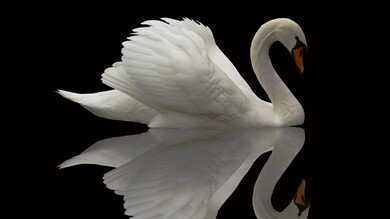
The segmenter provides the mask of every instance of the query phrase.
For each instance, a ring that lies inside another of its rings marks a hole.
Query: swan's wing
[[[189,136],[198,136],[190,141],[182,141],[176,144],[168,144],[155,147],[137,158],[106,174],[104,178],[104,182],[108,188],[115,190],[117,194],[124,195],[126,214],[140,218],[213,218],[222,204],[233,191],[254,161],[257,156],[271,149],[271,144],[273,137],[273,133],[268,131],[244,130],[221,132],[208,130],[200,132],[196,130],[187,132]],[[162,137],[167,136],[172,139],[181,134],[176,131],[167,130],[158,134]]]
[[[203,218],[207,211],[210,199],[213,193],[213,185],[215,184],[212,177],[206,171],[208,165],[202,164],[202,158],[208,157],[194,147],[189,147],[189,143],[175,145],[166,145],[166,147],[160,147],[153,149],[130,162],[108,173],[104,177],[104,182],[108,188],[115,190],[116,193],[124,196],[125,203],[126,215],[134,216],[134,219],[143,218],[151,218],[155,219],[164,218]]]
[[[122,55],[122,64],[119,68],[106,70],[102,79],[104,83],[127,94],[141,102],[162,113],[174,111],[192,115],[210,118],[224,122],[241,119],[239,117],[247,116],[252,108],[251,103],[244,93],[230,77],[213,62],[209,55],[208,49],[216,46],[210,29],[200,24],[188,19],[181,21],[169,19],[164,19],[167,23],[160,21],[147,21],[143,23],[151,26],[135,29],[135,34],[129,38],[130,40],[123,43]]]
[[[114,90],[105,91],[96,93],[84,94],[80,94],[66,91],[62,90],[58,90],[58,93],[64,97],[78,103],[91,112],[97,116],[104,118],[116,120],[130,121],[139,122],[145,124],[149,124],[152,119],[157,115],[157,112],[149,107],[129,96],[119,91],[114,89]]]

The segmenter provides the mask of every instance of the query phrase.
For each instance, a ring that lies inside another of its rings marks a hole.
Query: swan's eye
[[[296,43],[291,52],[292,52],[297,49],[303,49],[299,51],[301,52],[299,53],[301,53],[300,56],[303,56],[304,53],[307,53],[307,48],[306,44],[301,41],[298,37],[295,37],[296,41]],[[293,53],[292,55],[294,55]]]
[[[293,50],[293,56],[296,60],[296,57],[302,57],[303,55],[303,49],[304,51],[303,47],[299,47],[301,48],[297,48]]]

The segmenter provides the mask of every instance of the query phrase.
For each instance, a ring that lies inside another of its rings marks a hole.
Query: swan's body
[[[271,195],[277,182],[285,170],[302,147],[305,139],[304,130],[296,127],[219,130],[194,130],[150,129],[147,133],[106,139],[98,142],[80,154],[59,165],[63,168],[81,164],[94,164],[114,167],[115,169],[105,174],[104,183],[116,193],[124,196],[126,214],[135,218],[145,218],[215,219],[220,208],[236,188],[258,157],[268,151],[273,150],[257,181],[255,186],[253,207],[259,219],[298,218],[299,208],[292,202],[283,212],[278,212],[273,209],[271,202]],[[300,219],[306,218],[308,210],[304,210]]]
[[[300,104],[274,70],[268,55],[269,49],[272,43],[279,41],[291,52],[298,66],[303,71],[301,50],[306,47],[305,37],[300,27],[294,22],[288,19],[277,19],[269,21],[260,27],[253,40],[250,53],[253,67],[257,77],[271,100],[272,104],[258,98],[240,75],[234,66],[218,47],[209,28],[201,24],[188,19],[180,21],[165,18],[161,21],[147,21],[143,23],[150,26],[135,29],[135,35],[129,37],[129,41],[123,42],[122,61],[114,64],[111,68],[106,69],[102,76],[103,82],[114,90],[91,94],[78,94],[65,91],[59,91],[60,95],[79,103],[98,116],[106,118],[144,123],[153,128],[195,128],[222,129],[230,127],[245,127],[286,126],[301,125],[304,120],[304,113]]]

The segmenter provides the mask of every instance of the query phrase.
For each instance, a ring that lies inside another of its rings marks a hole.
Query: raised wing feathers
[[[122,55],[122,65],[115,69],[107,69],[103,75],[103,82],[108,85],[125,93],[163,114],[169,112],[178,112],[197,117],[206,117],[226,122],[244,115],[250,108],[250,102],[242,91],[210,58],[208,52],[210,48],[216,47],[211,32],[208,28],[189,19],[178,21],[170,19],[165,19],[166,23],[162,21],[148,21],[143,23],[151,26],[135,29],[135,34],[129,38],[130,40],[123,43]]]

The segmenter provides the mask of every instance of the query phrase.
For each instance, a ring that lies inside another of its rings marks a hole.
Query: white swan
[[[282,213],[276,212],[271,205],[271,195],[277,181],[303,145],[305,137],[303,128],[285,127],[283,128],[235,129],[226,131],[210,130],[185,130],[163,129],[150,129],[147,133],[106,139],[98,142],[79,155],[64,162],[60,167],[68,167],[80,164],[95,164],[113,167],[117,168],[104,175],[104,183],[116,193],[124,196],[126,215],[130,215],[134,218],[172,218],[215,219],[220,208],[227,199],[231,195],[257,158],[266,152],[274,149],[267,163],[264,167],[257,181],[254,196],[254,208],[258,218],[296,218],[299,212],[298,207],[291,203]],[[307,211],[303,211],[301,218],[307,218]]]
[[[166,22],[153,20],[142,23],[148,25],[134,30],[134,34],[123,45],[121,62],[114,63],[113,67],[106,69],[102,76],[102,82],[113,88],[113,90],[90,94],[80,94],[59,90],[60,95],[79,103],[98,116],[111,119],[140,122],[146,124],[152,128],[193,128],[222,129],[230,127],[245,127],[290,126],[303,124],[304,119],[304,112],[301,105],[276,73],[272,65],[268,54],[270,47],[274,42],[279,41],[289,50],[301,72],[303,72],[302,54],[306,47],[306,40],[304,34],[299,25],[289,19],[281,18],[272,20],[261,26],[253,38],[250,54],[253,68],[260,83],[269,96],[272,104],[258,98],[240,75],[234,66],[218,47],[209,28],[190,19],[177,20],[166,18],[162,18]]]

